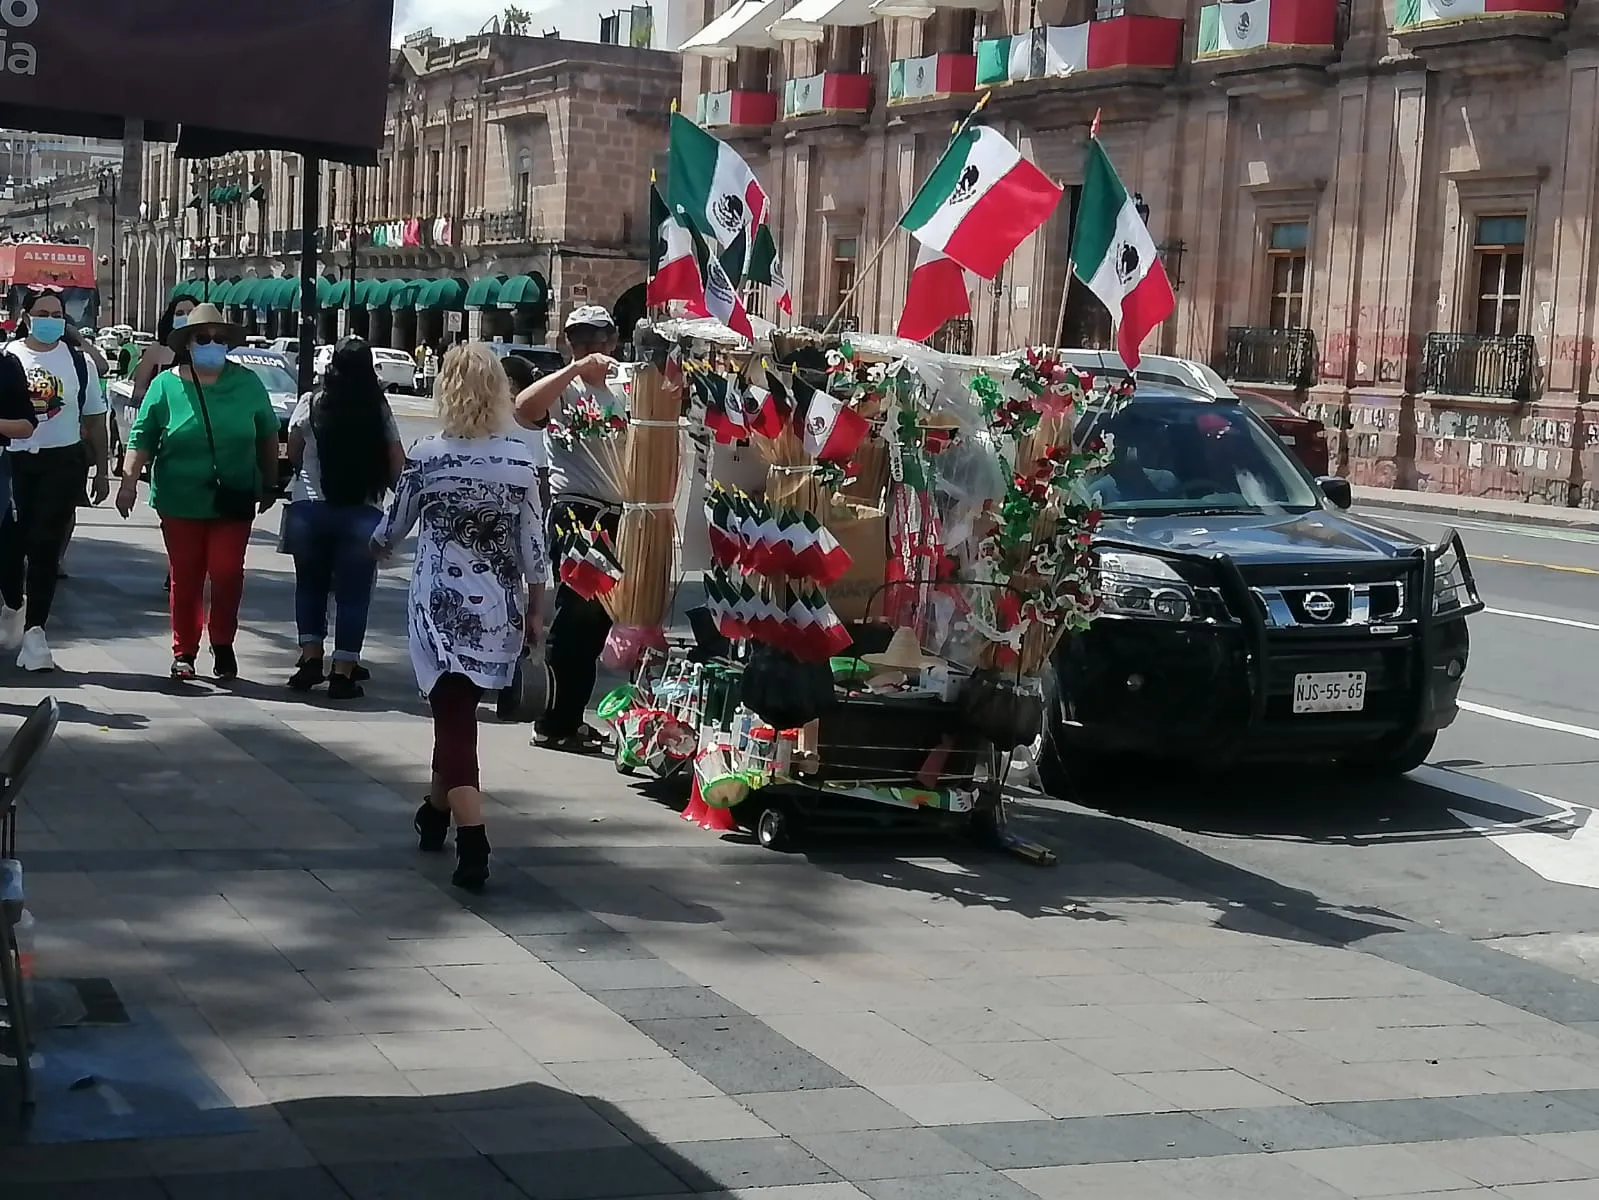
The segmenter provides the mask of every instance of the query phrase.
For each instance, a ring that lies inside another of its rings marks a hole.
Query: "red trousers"
[[[247,521],[162,517],[161,526],[168,555],[171,578],[170,608],[174,656],[193,656],[199,653],[202,628],[207,622],[206,585],[210,584],[209,633],[212,646],[232,647],[236,636],[244,582],[244,559],[252,527]]]

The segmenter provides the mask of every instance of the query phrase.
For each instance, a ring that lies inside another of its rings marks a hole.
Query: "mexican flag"
[[[777,247],[769,225],[763,223],[756,230],[747,272],[745,277],[748,281],[765,285],[771,290],[775,306],[778,310],[788,314],[792,314],[792,301],[783,272]]]
[[[867,420],[842,400],[823,390],[816,389],[795,375],[793,382],[794,410],[794,426],[803,443],[806,453],[818,461],[847,461],[855,452],[870,430]]]
[[[1143,340],[1173,312],[1176,300],[1150,234],[1096,136],[1090,142],[1071,250],[1072,271],[1109,310],[1118,352],[1129,370],[1137,369]]]
[[[769,199],[750,168],[734,150],[679,113],[673,113],[670,126],[667,200],[673,212],[684,215],[691,224],[722,248],[732,244],[741,234],[747,237],[766,223]]]
[[[930,337],[948,320],[967,316],[970,312],[969,288],[974,277],[951,258],[925,245],[918,245],[916,260],[909,280],[905,304],[896,332],[898,337],[922,342]]]
[[[721,262],[704,241],[698,230],[690,227],[688,231],[695,248],[695,254],[704,283],[703,305],[690,304],[689,311],[697,315],[708,315],[752,342],[754,338],[753,328],[744,304]]]
[[[1501,13],[1512,12],[1522,15],[1560,17],[1564,15],[1566,8],[1564,0],[1396,0],[1394,28],[1402,29],[1418,25],[1463,21]]]
[[[672,300],[681,300],[702,308],[705,302],[705,290],[690,231],[668,209],[657,188],[652,184],[650,190],[651,218],[653,233],[645,302],[651,306],[662,307]]]
[[[978,44],[976,83],[981,86],[1041,78],[1060,78],[1087,69],[1092,22],[1069,26],[1038,27],[1017,35],[983,40]]]
[[[1064,190],[1043,174],[996,130],[972,123],[958,133],[899,222],[923,245],[940,253],[985,279],[992,279],[1021,242],[1045,222],[1058,204]]]

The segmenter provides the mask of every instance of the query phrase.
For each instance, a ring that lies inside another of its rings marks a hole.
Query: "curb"
[[[1548,514],[1535,510],[1486,511],[1463,504],[1432,504],[1393,499],[1356,495],[1354,508],[1399,511],[1444,519],[1455,518],[1573,531],[1599,533],[1599,511],[1578,509],[1554,509]],[[1575,515],[1569,517],[1560,515],[1568,512]]]

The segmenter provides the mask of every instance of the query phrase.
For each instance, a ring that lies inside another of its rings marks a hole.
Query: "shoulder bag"
[[[254,491],[228,485],[222,480],[213,429],[204,392],[191,366],[191,379],[198,399],[212,462],[212,487],[215,507],[218,518],[229,520],[253,521],[256,516],[259,498]]]

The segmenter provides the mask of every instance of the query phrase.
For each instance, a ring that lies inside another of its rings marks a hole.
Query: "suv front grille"
[[[1406,619],[1406,589],[1401,581],[1390,580],[1379,582],[1329,585],[1257,586],[1250,589],[1257,605],[1270,630],[1289,629],[1328,630],[1391,625]]]

